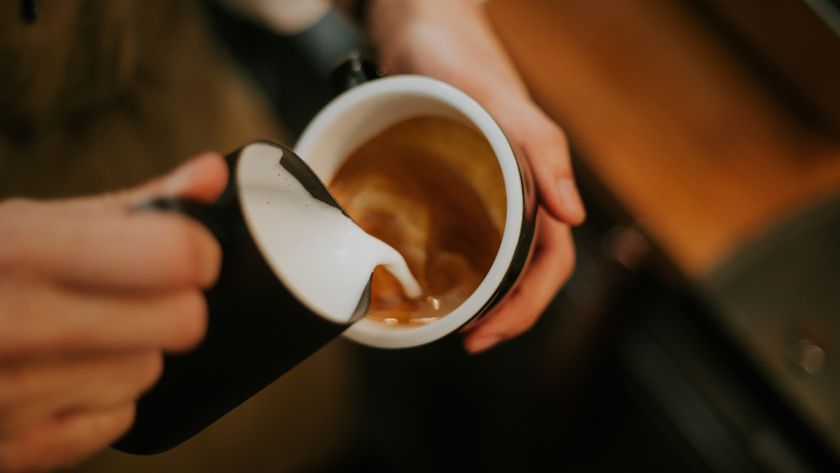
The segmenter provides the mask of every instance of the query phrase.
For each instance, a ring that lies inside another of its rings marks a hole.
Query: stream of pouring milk
[[[271,267],[296,297],[319,314],[338,323],[345,323],[351,318],[376,266],[383,265],[398,279],[409,298],[421,296],[421,288],[410,272],[404,259],[396,250],[365,232],[339,210],[313,197],[293,175],[280,164],[283,150],[264,143],[256,143],[248,146],[241,152],[236,177],[239,185],[243,213],[255,239]]]

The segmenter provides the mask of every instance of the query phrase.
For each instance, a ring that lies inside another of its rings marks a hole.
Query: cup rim
[[[294,148],[296,153],[305,161],[309,161],[307,150],[313,147],[339,119],[344,118],[363,102],[375,96],[387,95],[420,97],[436,101],[460,114],[482,134],[493,150],[500,168],[505,186],[506,204],[506,217],[500,245],[492,265],[479,285],[467,299],[447,315],[427,324],[415,326],[391,326],[366,319],[358,321],[344,332],[345,337],[365,345],[383,348],[404,348],[422,345],[439,339],[457,330],[487,310],[489,304],[497,295],[499,288],[503,286],[518,246],[523,229],[524,214],[526,209],[523,176],[511,145],[500,126],[485,109],[467,94],[444,82],[423,76],[408,75],[386,77],[362,84],[345,92],[331,102],[317,114],[306,128]]]

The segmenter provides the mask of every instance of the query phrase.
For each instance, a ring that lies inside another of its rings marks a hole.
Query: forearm
[[[456,49],[469,52],[471,62],[481,63],[483,71],[491,70],[496,80],[527,96],[525,88],[506,52],[494,33],[481,3],[474,0],[370,0],[366,14],[368,31],[372,44],[379,54],[379,61],[391,72],[413,72],[434,70],[441,79],[448,80],[449,68],[469,67],[469,64],[458,64],[464,57],[449,62],[441,59]]]

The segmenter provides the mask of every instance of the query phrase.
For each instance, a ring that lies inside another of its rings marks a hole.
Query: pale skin
[[[137,213],[130,210],[140,202],[158,195],[180,195],[204,201],[215,199],[227,182],[227,170],[220,155],[209,153],[190,161],[170,175],[133,190],[105,196],[49,202],[13,200],[0,203],[0,472],[43,471],[71,464],[112,443],[132,424],[136,399],[155,382],[161,373],[163,353],[188,351],[202,339],[206,324],[206,306],[201,290],[212,285],[219,271],[221,251],[214,237],[200,225],[184,217],[156,212]]]
[[[518,336],[532,327],[559,289],[570,276],[574,266],[574,249],[569,227],[581,224],[586,215],[573,178],[566,138],[562,130],[534,104],[523,83],[491,29],[481,6],[470,0],[378,0],[373,3],[370,15],[372,40],[380,53],[380,61],[390,72],[423,74],[443,80],[470,94],[492,114],[530,165],[537,186],[540,205],[536,246],[532,261],[514,291],[485,320],[465,334],[464,341],[467,350],[476,353],[486,350],[502,341]]]
[[[201,292],[217,279],[221,258],[219,245],[205,228],[184,217],[156,212],[132,213],[133,206],[155,196],[177,195],[210,202],[216,198],[227,182],[227,170],[220,155],[206,152],[165,176],[138,188],[105,196],[46,202],[15,200],[0,202],[0,472],[45,471],[75,463],[110,444],[131,427],[136,399],[159,378],[164,353],[188,351],[201,341],[206,327],[206,307]],[[540,201],[539,227],[535,254],[517,289],[480,324],[464,334],[465,349],[475,354],[528,330],[571,274],[575,259],[569,228],[584,221],[584,210],[573,181],[565,137],[560,129],[535,105],[487,23],[481,8],[466,0],[376,0],[370,12],[372,38],[380,50],[382,62],[390,71],[420,73],[447,81],[470,94],[491,112],[533,169]]]

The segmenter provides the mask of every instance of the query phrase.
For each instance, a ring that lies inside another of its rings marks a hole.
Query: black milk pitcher
[[[117,450],[137,454],[154,454],[170,449],[190,438],[271,383],[343,332],[347,327],[366,313],[369,300],[369,285],[361,290],[355,313],[346,321],[332,321],[317,313],[284,284],[266,253],[254,240],[253,222],[248,222],[242,212],[243,190],[237,181],[244,156],[252,146],[271,147],[276,154],[276,162],[304,187],[311,198],[341,209],[321,182],[303,161],[284,145],[262,142],[247,146],[226,156],[230,174],[228,186],[217,201],[209,205],[178,199],[160,199],[145,204],[137,211],[167,211],[185,214],[206,226],[220,242],[223,256],[220,276],[217,283],[206,294],[209,318],[206,337],[196,349],[186,354],[166,356],[162,377],[153,388],[139,399],[134,425],[114,446]],[[310,28],[292,38],[322,77],[338,92],[375,77],[376,69],[360,58],[358,36],[348,22],[337,11],[330,11]]]

